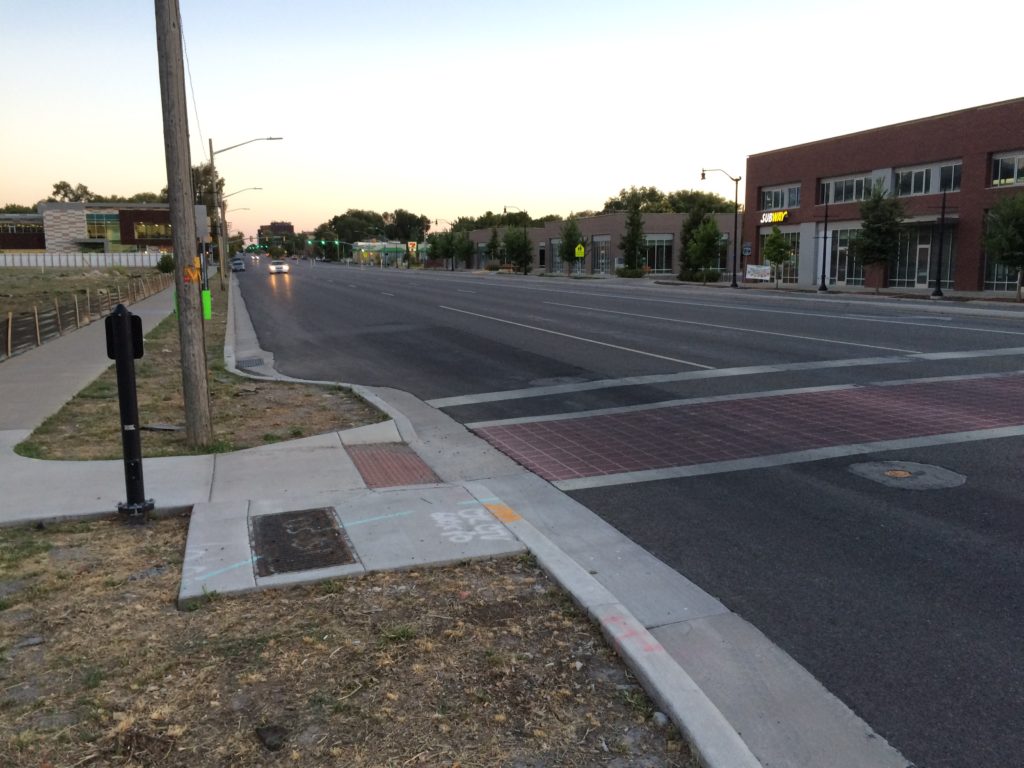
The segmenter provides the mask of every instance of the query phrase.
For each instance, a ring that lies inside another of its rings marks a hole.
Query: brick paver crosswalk
[[[1016,375],[871,385],[847,389],[783,394],[564,419],[478,427],[475,432],[527,468],[551,481],[742,459],[820,448],[1024,425],[1024,375]]]

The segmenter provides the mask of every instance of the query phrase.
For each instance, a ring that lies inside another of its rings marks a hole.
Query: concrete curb
[[[509,507],[493,501],[494,497],[483,484],[469,483],[465,486],[526,546],[542,568],[600,628],[603,634],[659,706],[671,719],[706,768],[763,768],[733,727],[693,680],[644,626],[603,586],[574,560]]]

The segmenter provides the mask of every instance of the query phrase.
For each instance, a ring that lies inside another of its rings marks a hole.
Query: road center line
[[[842,341],[832,339],[738,327],[732,326],[641,314],[589,307],[549,301],[544,304],[583,310],[590,312],[598,312],[637,318],[648,319],[679,324],[683,324],[758,334],[814,341],[830,344],[835,344],[915,354],[920,354],[920,350],[913,350]]]
[[[657,354],[574,335],[512,321],[442,305],[438,305],[442,309],[511,325],[531,330],[550,334],[579,341],[611,348],[631,353],[708,370],[713,370],[714,367],[689,361]]]

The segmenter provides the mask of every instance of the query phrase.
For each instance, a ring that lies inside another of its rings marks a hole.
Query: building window
[[[563,268],[563,261],[560,252],[561,238],[552,238],[550,241],[551,263],[551,267],[549,271],[556,274],[561,272]]]
[[[766,189],[762,189],[760,195],[760,209],[768,211],[799,207],[800,203],[800,189],[799,185],[793,185]]]
[[[821,203],[845,203],[865,200],[870,196],[872,188],[872,180],[870,176],[860,176],[843,179],[838,179],[822,182],[819,189],[819,199]]]
[[[960,191],[961,177],[962,162],[957,162],[940,166],[940,191]]]
[[[167,223],[135,222],[134,227],[135,240],[166,240],[171,239],[171,224]]]
[[[992,186],[998,186],[1024,184],[1024,150],[993,157],[991,182]]]
[[[87,221],[87,238],[105,240],[112,242],[120,242],[120,230],[118,213],[87,213],[86,217]]]
[[[785,241],[790,248],[793,256],[786,262],[780,265],[779,270],[779,278],[781,282],[788,283],[798,283],[799,250],[800,238],[799,232],[783,232],[782,234]],[[762,231],[759,235],[759,253],[763,253],[765,242],[770,233]]]
[[[0,233],[11,234],[42,234],[44,230],[42,223],[5,222],[0,222]]]
[[[610,235],[596,235],[592,237],[591,256],[591,268],[593,273],[598,274],[605,274],[609,273],[611,269],[610,256]]]
[[[670,234],[646,235],[645,265],[651,272],[660,273],[667,273],[672,271],[672,251],[674,236]]]
[[[830,284],[863,285],[864,281],[863,265],[849,253],[849,247],[851,240],[858,235],[859,230],[855,229],[832,230],[830,261]]]
[[[895,172],[895,194],[899,197],[929,194],[931,190],[931,168],[920,168]]]

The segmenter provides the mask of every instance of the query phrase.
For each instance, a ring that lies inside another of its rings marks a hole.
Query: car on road
[[[269,271],[271,274],[278,273],[288,273],[290,269],[289,263],[281,259],[275,259],[270,262]]]
[[[243,258],[236,256],[231,259],[230,263],[231,271],[236,272],[245,271],[245,263]]]

